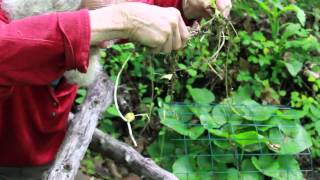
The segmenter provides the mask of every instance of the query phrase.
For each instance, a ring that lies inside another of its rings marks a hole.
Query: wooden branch
[[[80,164],[80,160],[82,160],[88,147],[90,143],[98,121],[100,115],[105,109],[108,106],[113,102],[113,91],[114,87],[113,84],[103,72],[98,78],[97,82],[94,83],[89,89],[87,97],[85,101],[81,106],[79,112],[75,114],[74,119],[70,121],[69,127],[64,141],[60,148],[55,161],[53,165],[49,171],[45,174],[43,179],[52,180],[73,180],[79,168]]]
[[[115,162],[124,164],[133,172],[144,177],[144,178],[152,180],[177,180],[179,179],[169,172],[161,168],[157,165],[150,159],[144,157],[138,152],[127,144],[120,142],[109,135],[104,133],[100,129],[96,129],[94,133],[93,139],[92,143],[94,144],[96,149],[115,161]]]
[[[101,74],[98,79],[89,89],[87,97],[84,103],[80,107],[80,111],[76,113],[70,122],[68,130],[64,141],[60,148],[55,161],[51,168],[45,174],[43,179],[48,180],[74,180],[80,165],[80,160],[82,160],[93,136],[96,143],[101,145],[101,150],[107,153],[109,158],[119,163],[124,163],[133,172],[152,180],[179,180],[175,176],[156,165],[152,160],[145,158],[130,146],[115,139],[97,129],[96,128],[100,114],[113,102],[113,91],[114,87],[112,83],[105,74]]]

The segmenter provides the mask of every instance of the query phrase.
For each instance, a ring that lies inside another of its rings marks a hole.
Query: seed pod
[[[125,119],[126,119],[128,123],[129,121],[129,123],[135,120],[135,114],[131,112],[130,112],[125,115]]]

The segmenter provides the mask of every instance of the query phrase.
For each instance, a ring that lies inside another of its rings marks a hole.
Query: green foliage
[[[275,179],[296,179],[294,180],[304,179],[302,174],[300,170],[298,162],[291,156],[280,156],[276,159],[270,156],[264,156],[258,159],[254,157],[252,158],[252,162],[255,167],[261,172],[265,175],[271,177]],[[278,170],[281,169],[281,171]]]
[[[104,66],[105,71],[114,80],[122,64],[131,53],[132,57],[121,78],[124,85],[119,90],[127,99],[128,107],[123,108],[124,112],[148,113],[151,118],[151,122],[144,118],[133,122],[134,134],[144,134],[147,128],[159,132],[152,144],[147,147],[148,155],[160,165],[173,172],[181,179],[212,179],[210,172],[225,172],[213,174],[214,179],[238,179],[259,180],[267,177],[275,179],[304,179],[294,155],[311,148],[314,156],[320,156],[320,141],[318,137],[320,133],[320,80],[313,73],[320,73],[320,60],[319,27],[318,23],[320,19],[317,8],[307,7],[307,3],[320,5],[317,0],[293,4],[288,1],[272,0],[238,0],[234,2],[233,20],[239,35],[235,35],[229,27],[204,28],[205,33],[192,38],[185,49],[172,54],[153,55],[147,48],[136,47],[132,44],[116,45],[107,51],[107,62]],[[111,133],[116,137],[120,137],[119,126],[121,122],[113,106],[106,110],[99,127],[106,132]],[[221,29],[225,32],[227,42],[217,58],[213,57],[221,39]],[[184,141],[170,141],[170,139],[183,139],[190,138],[187,155]],[[260,154],[273,154],[262,156],[256,155],[246,156],[245,153]],[[293,109],[280,109],[280,104],[289,106]],[[163,126],[159,129],[152,129],[159,122]],[[203,156],[213,152],[218,156]],[[212,139],[204,141],[209,135]],[[216,139],[227,139],[222,141]]]
[[[77,92],[77,97],[75,101],[75,102],[79,104],[83,103],[87,94],[87,93],[86,89],[80,88]]]
[[[100,157],[102,156],[96,155],[89,150],[86,153],[85,157],[81,162],[82,168],[83,166],[82,170],[87,174],[90,175],[94,175],[95,173],[95,168],[94,161],[102,158]]]

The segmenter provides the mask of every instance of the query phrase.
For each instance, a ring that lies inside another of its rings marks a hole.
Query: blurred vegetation
[[[302,162],[294,156],[311,148],[314,160],[320,158],[320,77],[320,33],[319,29],[320,13],[320,0],[235,0],[232,15],[232,23],[236,31],[227,23],[223,25],[218,18],[209,22],[201,22],[202,28],[200,35],[192,38],[185,49],[175,53],[154,55],[145,48],[136,47],[132,44],[115,45],[100,55],[105,60],[104,71],[114,80],[123,62],[132,54],[132,58],[121,76],[122,84],[118,90],[125,103],[122,107],[122,112],[146,113],[150,116],[150,120],[144,117],[133,122],[133,132],[140,142],[140,150],[159,164],[177,175],[181,179],[212,179],[208,174],[200,172],[207,171],[227,172],[215,175],[213,179],[263,179],[267,176],[274,179],[303,179],[303,175],[300,171]],[[130,143],[125,123],[119,118],[114,106],[110,106],[106,111],[99,125],[100,129]],[[188,148],[189,157],[185,155],[185,142],[173,142],[169,139],[180,139],[186,137],[197,141]],[[217,157],[196,156],[200,154],[212,154],[211,150],[219,154],[232,154],[239,151],[240,156]],[[90,168],[83,168],[90,175],[94,174],[89,161],[94,158],[91,152],[83,162]],[[273,153],[276,156],[241,156],[241,154],[256,152]],[[231,141],[200,141],[208,136],[214,138],[227,138]],[[226,39],[222,51],[216,52]],[[79,103],[85,93],[80,90]],[[199,124],[197,127],[185,124]],[[253,124],[253,126],[241,126],[244,124]],[[282,109],[283,105],[292,109]],[[284,136],[284,141],[276,141]],[[177,174],[182,171],[190,174]],[[280,169],[288,172],[276,171]]]

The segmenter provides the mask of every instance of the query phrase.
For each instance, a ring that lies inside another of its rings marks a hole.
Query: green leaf
[[[305,13],[302,9],[298,8],[297,7],[296,14],[296,15],[298,19],[302,26],[304,26],[306,21],[306,17]]]
[[[187,69],[188,74],[192,77],[196,77],[197,75],[197,71],[193,69]]]
[[[240,31],[239,34],[240,38],[241,36],[242,44],[246,46],[250,45],[251,41],[251,38],[246,31]]]
[[[303,180],[303,176],[300,170],[299,164],[298,163],[294,158],[293,156],[281,156],[277,158],[279,159],[274,159],[273,156],[262,156],[258,159],[257,157],[252,157],[251,159],[254,166],[262,173],[267,176],[277,179],[281,180],[282,179],[286,179]]]
[[[189,106],[191,111],[199,118],[201,123],[205,129],[212,130],[210,129],[218,128],[225,124],[227,122],[225,117],[217,106],[213,109],[212,113],[210,113],[211,109],[212,109],[211,106],[202,106],[200,105],[192,106],[193,105]]]
[[[198,105],[194,106],[192,105],[189,106],[191,111],[200,119],[201,123],[206,129],[210,130],[218,128],[225,124],[229,121],[229,123],[234,124],[238,124],[242,122],[240,121],[238,116],[234,116],[230,115],[231,113],[230,108],[225,104],[224,103],[214,106],[214,107],[212,111],[210,110],[212,109],[210,105],[203,105],[205,106]]]
[[[211,157],[217,162],[222,164],[226,164],[230,163],[235,162],[234,151],[233,152],[232,148],[224,150],[215,146],[213,146],[213,149],[212,149],[214,153],[214,156]]]
[[[208,122],[212,122],[212,119],[209,115],[209,113],[211,110],[212,109],[211,106],[207,105],[202,105],[196,104],[194,105],[192,104],[188,106],[190,110],[196,117],[200,119],[202,125],[207,129],[209,129],[213,128],[208,126]]]
[[[104,113],[103,112],[104,117],[119,117],[119,114],[115,106],[116,105],[111,105],[113,106],[109,106]]]
[[[183,142],[180,143],[176,141],[176,143],[169,143],[167,139],[170,138],[177,138],[174,136],[175,137],[169,136],[173,133],[170,134],[166,134],[166,135],[159,136],[159,138],[150,145],[147,148],[148,155],[150,155],[152,159],[156,161],[157,164],[162,165],[160,166],[167,169],[171,169],[173,164],[175,160],[171,157],[166,155],[173,153],[180,146],[184,147],[184,146]]]
[[[184,180],[200,180],[200,179],[197,175],[196,171],[195,170],[195,164],[196,164],[195,160],[191,158],[188,156],[183,156],[177,159],[173,165],[172,170],[173,168],[173,172],[179,179]]]
[[[303,151],[312,146],[312,141],[310,136],[303,127],[299,124],[293,121],[283,120],[279,120],[278,125],[280,129],[282,131],[278,131],[280,130],[276,128],[271,129],[269,132],[269,139],[272,144],[277,144],[281,147],[279,148],[281,149],[277,150],[279,154],[297,154]]]
[[[229,168],[227,171],[227,179],[230,180],[237,180],[241,179],[240,174],[238,170],[234,168]]]
[[[201,104],[207,104],[212,103],[215,99],[215,97],[213,93],[207,89],[203,88],[202,89],[198,88],[193,88],[189,87],[188,90],[194,101]]]
[[[159,108],[159,113],[160,119],[162,124],[174,130],[179,133],[179,134],[188,136],[192,139],[197,139],[204,132],[204,128],[205,127],[192,125],[190,121],[192,116],[192,114],[189,110],[187,106],[174,105],[172,106],[167,105],[160,109]]]
[[[235,102],[240,102],[242,101],[251,99],[250,96],[251,98],[252,90],[252,86],[249,85],[249,83],[247,84],[245,84],[241,86],[240,85],[236,92],[237,93],[233,94],[232,100],[233,98]]]
[[[227,150],[233,147],[231,145],[230,142],[227,141],[215,140],[214,139],[214,144],[218,147],[222,149]]]
[[[274,106],[265,106],[261,105],[255,101],[253,100],[246,100],[241,103],[236,104],[234,107],[239,115],[248,120],[253,121],[265,121],[271,118],[278,108]]]
[[[204,180],[212,180],[212,163],[211,158],[210,158],[203,156],[198,156],[197,159],[197,173],[199,177],[199,179]],[[199,169],[200,168],[202,169]]]
[[[282,119],[291,120],[299,120],[305,116],[306,114],[306,112],[302,110],[288,109],[289,110],[284,110],[276,115]]]
[[[225,99],[224,101],[214,107],[212,112],[212,116],[215,122],[219,122],[219,124],[223,125],[227,123],[227,122],[232,125],[238,125],[242,123],[243,119],[243,118],[236,114],[232,110],[232,102],[228,102],[232,100],[230,99]]]
[[[212,165],[211,158],[209,158],[205,156],[197,156],[197,164],[199,168],[200,166],[202,170],[205,171],[212,171]]]
[[[320,121],[316,121],[315,124],[315,128],[319,135],[320,133]]]
[[[262,42],[266,41],[266,39],[262,32],[258,31],[254,31],[256,32],[253,32],[252,36],[254,40]]]
[[[305,38],[301,38],[285,42],[285,47],[286,49],[293,48],[297,48],[305,51],[309,51],[314,50],[319,51],[320,48],[319,47],[317,38],[314,36],[311,35]],[[292,59],[304,59],[306,56],[306,52],[302,54],[297,52],[293,52],[292,54],[291,52]],[[315,63],[318,59],[319,58],[315,58]]]
[[[281,168],[278,161],[276,161],[271,157],[273,156],[262,156],[258,159],[257,157],[252,157],[251,159],[252,163],[255,167],[257,169],[263,174],[270,177],[277,178],[279,177],[279,174],[276,172],[279,172],[280,168]]]
[[[187,69],[187,66],[183,64],[179,63],[178,66],[179,68],[183,70]]]
[[[225,138],[229,137],[229,133],[227,129],[223,127],[219,129],[213,129],[209,130],[209,132],[216,136],[220,137],[224,137]]]
[[[246,180],[262,180],[264,179],[261,173],[257,172],[258,170],[255,168],[250,159],[244,159],[241,163],[241,179]]]
[[[290,74],[294,77],[302,70],[303,65],[300,61],[294,60],[290,62],[285,62],[285,65]]]
[[[86,89],[82,89],[82,88],[78,90],[77,93],[79,96],[75,101],[75,102],[79,104],[83,103],[85,99],[87,94],[87,90]]]
[[[283,8],[284,9],[280,12],[282,13],[289,12],[287,11],[292,11],[296,12],[296,16],[301,24],[303,26],[304,26],[306,21],[306,17],[305,13],[302,9],[295,5],[291,4],[292,5],[289,5]]]
[[[216,121],[216,123],[218,126],[219,127],[224,124],[227,123],[228,114],[225,113],[227,113],[226,110],[225,106],[221,105],[218,105],[214,107],[211,114],[212,114],[212,118],[215,123]]]
[[[316,117],[319,118],[320,121],[320,105],[318,109],[315,105],[311,105],[310,108],[311,113]]]
[[[290,37],[299,33],[301,28],[301,25],[299,24],[289,23],[286,27],[283,33],[282,38],[283,40],[287,40]]]
[[[262,2],[259,0],[254,0],[259,6],[262,10],[264,10],[266,14],[270,15],[274,14],[273,13],[266,3]]]
[[[256,170],[247,170],[247,172],[245,171],[238,171],[238,170],[234,168],[230,168],[225,171],[226,175],[218,179],[221,180],[219,179],[224,180],[263,180],[263,176],[258,172],[253,172],[258,170],[254,169]],[[249,161],[250,163],[250,160]]]
[[[304,179],[303,175],[300,169],[298,161],[293,156],[288,155],[290,156],[285,155],[287,156],[279,156],[278,160],[281,168],[286,170],[280,173],[282,178],[283,179],[305,180]]]
[[[255,144],[264,143],[266,142],[266,138],[263,136],[259,134],[255,131],[248,131],[243,133],[235,134],[231,135],[231,137],[234,141],[243,146],[245,146]]]

